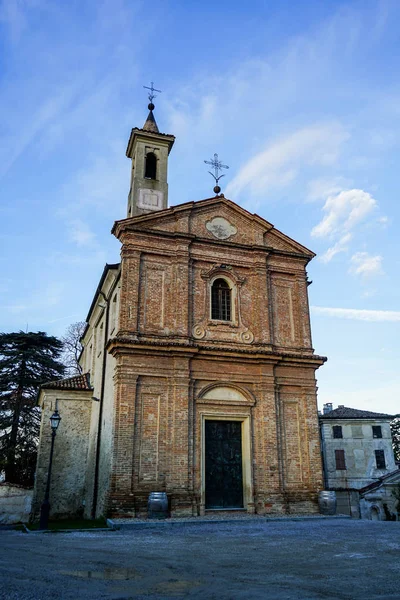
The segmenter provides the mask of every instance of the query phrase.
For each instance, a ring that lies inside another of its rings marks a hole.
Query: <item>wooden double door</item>
[[[242,455],[242,425],[241,421],[205,420],[205,509],[230,509],[243,507],[243,478]]]

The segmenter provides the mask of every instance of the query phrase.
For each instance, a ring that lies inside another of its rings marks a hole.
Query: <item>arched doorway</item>
[[[251,472],[251,454],[250,431],[251,407],[255,405],[255,400],[251,393],[233,384],[214,384],[203,388],[197,399],[198,421],[201,426],[200,449],[201,463],[201,484],[202,510],[224,510],[245,509],[254,512],[252,477]]]
[[[375,506],[374,505],[371,509],[371,520],[378,521],[380,520],[380,515],[379,508]]]

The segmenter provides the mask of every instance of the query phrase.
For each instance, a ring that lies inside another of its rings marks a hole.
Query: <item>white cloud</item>
[[[347,133],[339,123],[316,125],[301,129],[291,135],[279,139],[270,145],[264,150],[253,156],[240,170],[227,187],[226,195],[230,197],[236,197],[244,190],[257,196],[264,194],[275,187],[283,187],[295,179],[301,167],[307,165],[330,165],[336,162],[341,145],[349,137]]]
[[[344,190],[337,194],[328,197],[323,208],[325,215],[321,221],[312,229],[311,234],[314,237],[331,237],[340,234],[344,231],[348,232],[352,230],[370,214],[377,206],[376,200],[369,193],[359,189],[354,189],[350,190]]]
[[[382,264],[383,257],[379,255],[372,256],[367,252],[356,252],[351,258],[351,263],[349,271],[352,274],[359,275],[366,278],[369,277],[379,275],[383,273]]]
[[[386,227],[389,223],[389,218],[386,216],[382,216],[378,218],[378,223],[384,227]]]
[[[324,200],[328,197],[337,194],[345,188],[349,186],[349,181],[342,177],[338,177],[332,179],[320,178],[313,180],[309,182],[308,186],[307,201],[313,201]]]
[[[70,239],[74,242],[79,246],[91,246],[94,244],[96,236],[91,230],[89,226],[80,219],[75,219],[69,222],[69,231]]]
[[[318,258],[321,262],[326,263],[330,262],[335,255],[342,252],[346,252],[348,249],[348,244],[352,238],[352,234],[347,233],[338,240],[340,241],[337,242]]]
[[[351,309],[341,308],[325,307],[311,306],[311,312],[315,315],[346,319],[374,322],[400,322],[400,311],[378,310]]]

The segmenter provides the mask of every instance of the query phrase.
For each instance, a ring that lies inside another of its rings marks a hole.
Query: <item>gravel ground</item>
[[[265,599],[322,599],[366,600],[383,599],[400,600],[400,522],[380,522],[340,519],[333,520],[273,521],[252,519],[247,521],[238,520],[224,523],[212,522],[182,527],[101,532],[47,533],[24,534],[12,531],[0,532],[0,598],[10,600],[86,599],[141,600],[182,599],[242,600]]]

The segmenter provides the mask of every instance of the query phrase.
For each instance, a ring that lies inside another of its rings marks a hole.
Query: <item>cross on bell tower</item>
[[[153,101],[156,96],[154,92],[161,93],[161,90],[156,90],[152,81],[150,86],[142,86],[149,91],[148,95],[149,101],[148,107],[149,113],[142,129],[136,127],[132,129],[126,153],[127,157],[132,160],[131,181],[130,191],[128,197],[128,203],[127,216],[129,217],[164,209],[168,207],[168,185],[167,180],[168,156],[175,140],[173,135],[160,133],[153,113],[155,107]]]

